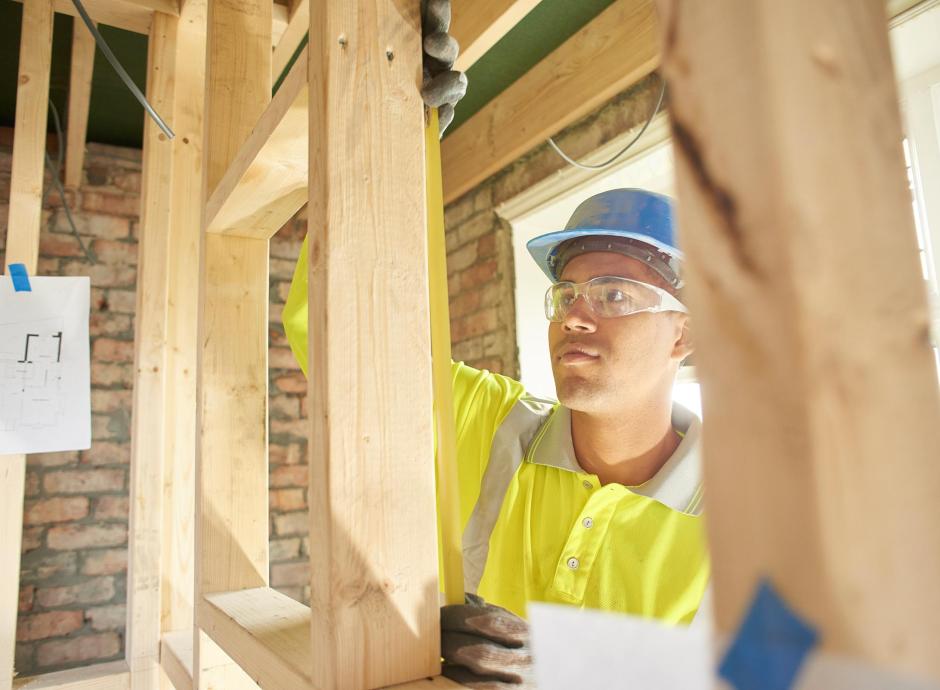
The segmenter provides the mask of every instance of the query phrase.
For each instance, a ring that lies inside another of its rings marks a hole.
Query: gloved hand
[[[441,610],[441,632],[443,665],[442,672],[448,678],[476,690],[535,690],[531,653],[528,646],[529,630],[527,622],[503,608],[489,604],[476,595],[466,594],[466,604],[444,606]]]
[[[421,91],[424,102],[428,107],[438,108],[439,126],[439,134],[443,133],[454,117],[454,106],[466,93],[468,82],[465,74],[452,68],[459,51],[458,42],[448,33],[451,20],[451,7],[450,0],[422,0],[422,25],[424,57],[423,68],[424,79]]]

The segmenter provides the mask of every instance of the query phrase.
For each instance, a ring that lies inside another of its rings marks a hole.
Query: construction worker
[[[592,196],[578,207],[565,228],[530,240],[528,252],[552,282],[544,301],[553,374],[560,403],[529,396],[518,381],[456,362],[452,367],[467,604],[442,609],[442,648],[445,675],[472,687],[526,686],[532,677],[524,616],[528,601],[554,602],[652,617],[671,623],[689,623],[695,615],[705,589],[709,571],[701,518],[702,492],[698,454],[700,422],[694,414],[671,401],[672,389],[679,366],[692,351],[687,310],[678,298],[682,284],[682,255],[675,243],[672,205],[668,198],[642,190],[618,189]],[[284,313],[285,330],[296,355],[304,363],[307,349],[306,256],[303,252]]]
[[[678,299],[682,285],[681,254],[676,245],[670,200],[638,189],[603,192],[581,203],[564,229],[530,240],[528,251],[552,282],[544,304],[558,402],[532,398],[516,380],[459,363],[452,363],[466,603],[441,608],[443,674],[476,690],[534,687],[525,613],[528,601],[554,602],[653,617],[672,623],[690,623],[705,592],[709,569],[700,515],[702,494],[698,453],[700,423],[693,413],[671,402],[672,387],[680,364],[692,351],[687,310]],[[450,0],[428,0],[421,5],[425,56],[422,96],[427,106],[438,108],[441,134],[453,118],[454,106],[467,90],[466,76],[452,69],[459,48],[449,33]],[[305,240],[283,315],[285,330],[295,356],[307,374],[307,253]]]

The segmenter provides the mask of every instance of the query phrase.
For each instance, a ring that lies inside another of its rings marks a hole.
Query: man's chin
[[[586,411],[596,406],[599,398],[600,388],[598,382],[585,377],[568,375],[559,380],[556,376],[556,392],[559,402],[570,409]]]

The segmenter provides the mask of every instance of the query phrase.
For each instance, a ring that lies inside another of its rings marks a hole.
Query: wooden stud
[[[82,22],[76,18],[73,24],[73,32],[69,86],[64,183],[66,187],[76,189],[81,185],[83,170],[95,50],[95,40]]]
[[[198,343],[196,335],[199,295],[201,236],[203,205],[203,153],[207,0],[187,0],[181,11],[177,39],[173,124],[174,129],[171,221],[168,236],[165,413],[162,546],[161,568],[164,587],[161,593],[161,629],[164,636],[178,630],[188,637],[190,677],[191,682],[194,593],[196,420],[197,408],[196,382]]]
[[[82,0],[85,8],[92,20],[98,23],[119,28],[141,34],[149,34],[153,10],[134,3],[121,0]],[[54,0],[53,4],[55,12],[69,15],[75,17],[77,21],[81,22],[72,0]]]
[[[10,187],[10,196],[6,243],[5,264],[24,263],[31,276],[36,274],[38,260],[52,43],[53,11],[50,0],[34,0],[23,7]],[[0,457],[0,558],[7,573],[0,581],[0,689],[9,688],[13,675],[19,590],[19,576],[26,455],[9,455]]]
[[[928,333],[928,314],[901,146],[902,134],[882,0],[807,0],[695,1],[661,0],[665,69],[669,84],[682,242],[688,261],[688,299],[695,318],[697,353],[708,429],[704,453],[717,623],[724,634],[735,630],[760,578],[769,578],[786,601],[820,630],[822,648],[940,681],[940,596],[940,463],[940,399]]]
[[[268,579],[267,363],[268,304],[268,240],[212,235],[203,235],[198,340],[200,350],[198,370],[198,442],[196,476],[196,624],[205,627],[205,594],[264,586]],[[216,0],[209,4],[205,109],[204,190],[214,190],[271,99],[271,0]],[[194,645],[194,689],[251,687],[251,682],[204,633],[197,629]]]
[[[165,397],[168,239],[170,227],[172,167],[172,144],[151,118],[145,118],[144,128],[142,189],[135,330],[135,375],[132,425],[130,539],[128,583],[128,623],[126,633],[126,657],[135,679],[135,687],[152,688],[158,686],[160,624],[164,440],[167,402]],[[148,44],[147,98],[159,113],[172,113],[174,104],[174,80],[178,19],[156,12]]]
[[[313,3],[310,21],[310,191],[309,195],[310,303],[310,533],[318,536],[311,558],[312,684],[320,688],[372,688],[438,674],[439,670],[439,617],[432,430],[432,415],[422,103],[418,88],[422,75],[419,0],[364,0],[356,3]]]
[[[464,72],[492,47],[536,6],[541,0],[453,0],[451,33],[460,45],[460,52],[454,68]]]
[[[658,63],[658,38],[652,0],[618,0],[484,107],[442,142],[443,174],[445,203],[451,202],[552,135],[590,113],[614,96],[652,71]]]
[[[193,686],[193,631],[188,629],[164,634],[161,640],[161,667],[175,690],[190,690]]]

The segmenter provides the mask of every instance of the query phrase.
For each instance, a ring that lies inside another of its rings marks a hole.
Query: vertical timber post
[[[205,233],[203,225],[199,319],[198,408],[198,435],[196,497],[196,619],[198,624],[204,594],[263,586],[268,582],[267,350],[268,338],[268,240]],[[268,0],[210,0],[208,10],[205,115],[204,199],[208,198],[271,99],[271,55],[272,3]],[[197,627],[194,642],[194,689],[254,687],[248,677]]]
[[[32,0],[23,4],[10,193],[10,201],[4,264],[7,268],[12,263],[24,263],[31,275],[35,275],[38,262],[45,152],[53,25],[53,9],[51,0]],[[8,572],[0,578],[0,690],[11,688],[13,678],[18,602],[26,455],[8,455],[0,457],[0,561]]]
[[[309,57],[309,311],[310,481],[311,582],[313,685],[319,688],[373,688],[439,674],[439,595],[434,488],[423,111],[419,90],[422,75],[419,0],[359,0],[355,2],[317,2],[311,3]]]
[[[170,227],[172,164],[172,143],[152,120],[145,116],[144,129],[139,262],[136,299],[134,404],[132,422],[130,538],[129,550],[126,658],[137,688],[155,688],[159,679],[161,568],[162,480],[164,457],[165,408],[168,235]],[[154,12],[148,44],[147,97],[158,113],[168,114],[173,112],[178,18]]]
[[[820,628],[824,648],[940,680],[940,502],[940,399],[929,341],[925,285],[919,265],[901,146],[902,135],[886,29],[884,3],[879,0],[744,0],[659,0],[678,180],[680,226],[688,263],[688,297],[694,316],[707,428],[704,447],[708,524],[713,555],[717,624],[724,633],[735,629],[759,579],[767,576],[801,615]]]

